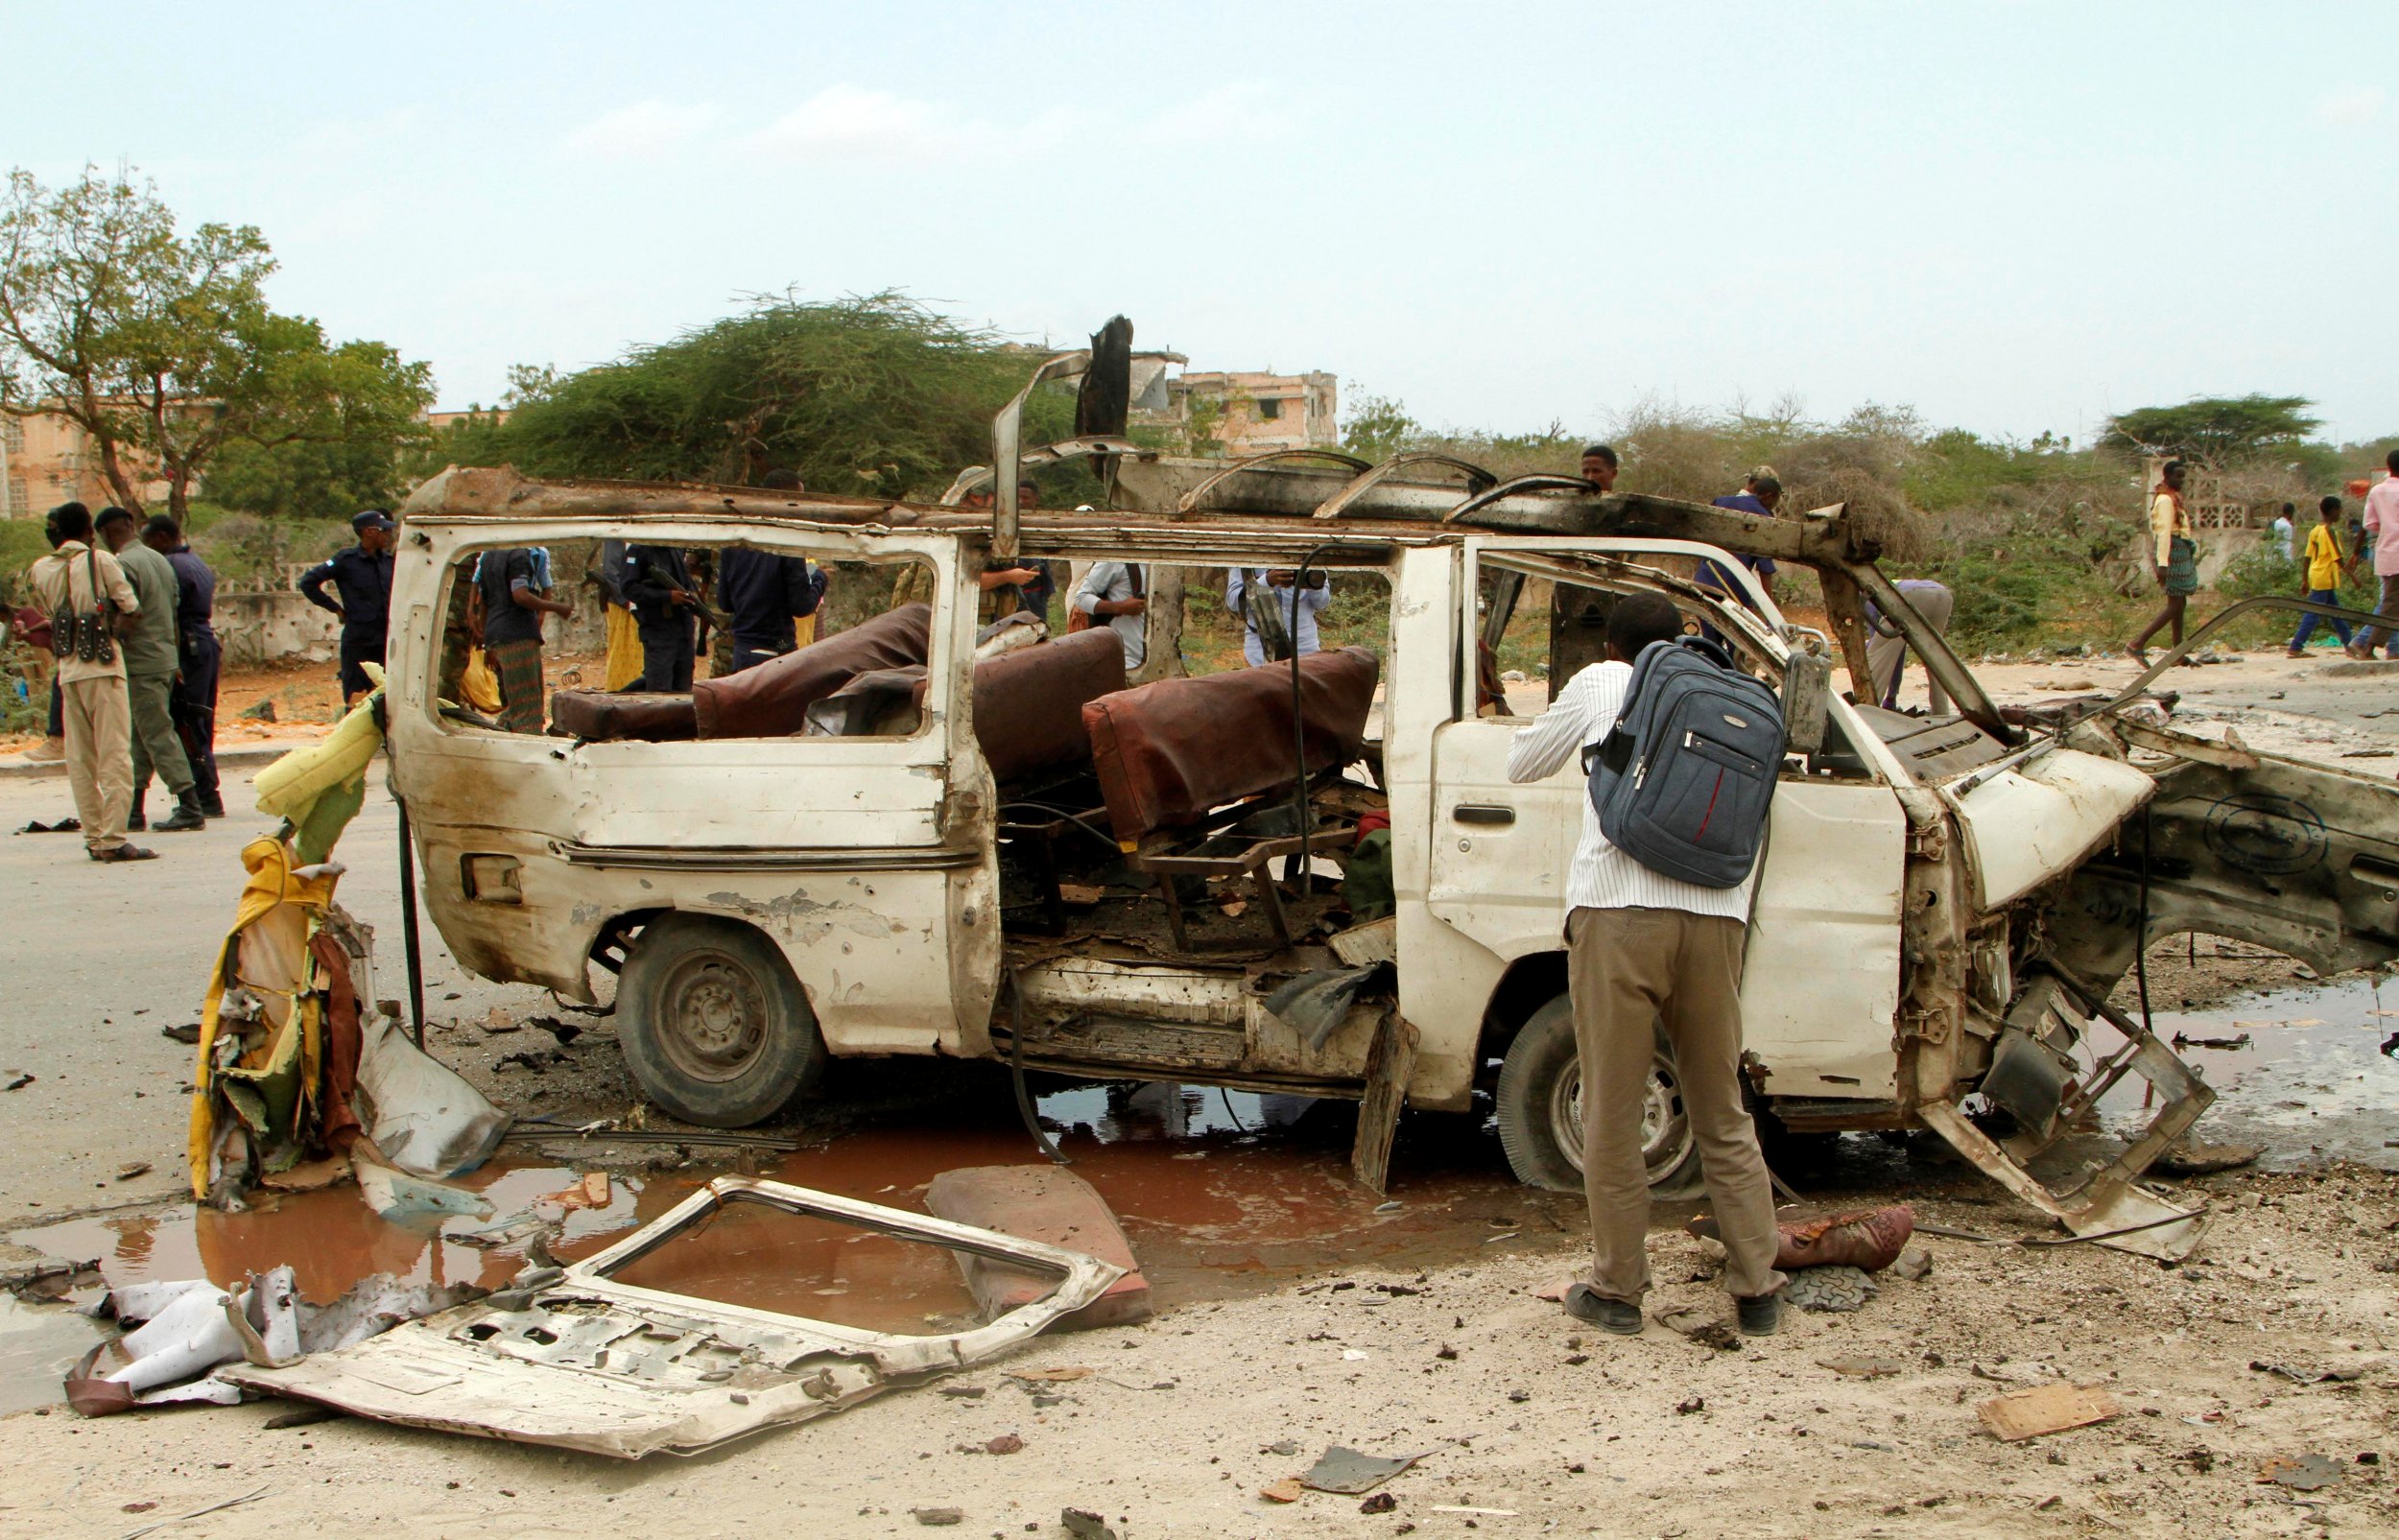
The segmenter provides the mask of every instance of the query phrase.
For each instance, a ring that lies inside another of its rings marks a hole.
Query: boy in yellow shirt
[[[2311,603],[2334,605],[2340,604],[2339,590],[2352,560],[2343,555],[2338,527],[2343,504],[2339,496],[2326,495],[2319,503],[2320,523],[2310,531],[2302,563],[2305,571],[2303,599]],[[2298,659],[2321,618],[2313,612],[2305,614],[2287,650],[2287,656]],[[2350,626],[2342,619],[2331,618],[2328,623],[2345,649],[2350,643]]]

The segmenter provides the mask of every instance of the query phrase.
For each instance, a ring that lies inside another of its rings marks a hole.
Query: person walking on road
[[[1594,1249],[1590,1278],[1569,1287],[1563,1302],[1569,1313],[1623,1336],[1643,1330],[1642,1300],[1651,1279],[1645,1253],[1651,1200],[1642,1148],[1642,1125],[1659,1023],[1665,1028],[1726,1256],[1724,1278],[1745,1335],[1769,1335],[1780,1326],[1782,1275],[1773,1266],[1779,1245],[1770,1179],[1743,1092],[1740,983],[1755,871],[1737,888],[1714,888],[1660,874],[1636,861],[1606,839],[1593,801],[1584,796],[1580,839],[1566,879],[1569,987],[1582,1080],[1582,1165]],[[1606,660],[1579,672],[1539,718],[1514,734],[1507,769],[1511,783],[1542,781],[1608,735],[1625,707],[1634,661],[1648,645],[1680,635],[1682,617],[1664,596],[1645,591],[1620,598],[1607,619]]]
[[[33,565],[31,578],[38,602],[54,618],[54,651],[58,656],[67,770],[89,858],[106,863],[154,860],[154,852],[131,844],[125,837],[124,824],[131,795],[130,724],[124,658],[113,635],[122,619],[139,614],[140,602],[114,557],[98,550],[90,509],[73,501],[54,511],[61,543]]]
[[[2380,582],[2375,625],[2368,628],[2346,651],[2350,656],[2362,659],[2372,656],[2379,637],[2387,657],[2399,657],[2399,449],[2387,455],[2387,475],[2367,491],[2362,524],[2364,539],[2371,541],[2373,569]]]
[[[102,541],[116,557],[140,604],[140,615],[130,629],[121,628],[119,645],[124,663],[130,718],[131,797],[127,828],[137,833],[149,827],[144,808],[153,772],[177,802],[175,812],[155,825],[157,832],[187,832],[204,828],[195,776],[175,727],[173,702],[179,673],[177,577],[166,557],[136,539],[138,524],[127,509],[110,506],[98,515],[94,525]]]
[[[370,509],[357,513],[351,521],[358,542],[303,574],[297,586],[309,602],[335,614],[343,621],[340,644],[340,679],[344,710],[374,687],[362,667],[366,662],[381,663],[385,656],[393,565],[394,523],[382,509]],[[328,597],[323,589],[330,580],[339,598]]]
[[[167,514],[156,514],[145,523],[142,537],[144,544],[164,556],[176,574],[178,677],[173,701],[176,729],[193,771],[201,812],[210,819],[225,816],[213,744],[222,658],[221,645],[213,629],[213,599],[217,575],[185,542],[178,523]]]
[[[2126,648],[2126,653],[2144,668],[2148,667],[2147,645],[2159,629],[2171,627],[2171,644],[2179,647],[2184,637],[2184,618],[2189,597],[2197,590],[2197,548],[2182,492],[2187,468],[2181,460],[2170,460],[2162,467],[2160,484],[2154,488],[2150,509],[2148,551],[2165,601],[2159,612]]]
[[[2340,605],[2340,586],[2353,563],[2342,552],[2339,528],[2343,504],[2339,496],[2327,495],[2319,502],[2319,524],[2309,532],[2303,580],[2303,599],[2316,604]],[[2290,658],[2299,658],[2322,617],[2312,612],[2304,614],[2286,652]],[[2346,621],[2336,617],[2327,621],[2345,650],[2352,642],[2351,628]]]

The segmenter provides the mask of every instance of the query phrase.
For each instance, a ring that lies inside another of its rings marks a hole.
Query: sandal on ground
[[[109,849],[94,849],[89,852],[90,858],[95,861],[111,864],[153,860],[157,858],[154,851],[134,845],[129,841]]]

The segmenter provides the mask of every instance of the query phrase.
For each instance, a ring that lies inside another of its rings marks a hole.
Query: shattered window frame
[[[751,1434],[838,1411],[873,1396],[994,1358],[1100,1298],[1126,1270],[1085,1253],[785,1183],[728,1175],[711,1182],[653,1221],[591,1257],[562,1268],[533,1268],[502,1291],[342,1348],[273,1366],[233,1363],[220,1372],[235,1385],[330,1405],[368,1418],[629,1458],[654,1453],[696,1454]],[[988,1259],[1060,1279],[1049,1293],[970,1330],[922,1335],[887,1333],[617,1282],[607,1272],[672,1242],[731,1202],[751,1202]],[[619,1364],[606,1362],[618,1346],[637,1338],[647,1351]]]
[[[491,551],[584,540],[663,544],[719,554],[738,548],[801,557],[826,569],[834,581],[842,580],[842,565],[870,566],[869,582],[896,581],[902,570],[914,566],[928,572],[936,607],[927,644],[928,698],[914,729],[908,733],[789,734],[774,738],[690,740],[607,740],[612,745],[658,750],[690,750],[700,745],[835,741],[850,745],[913,745],[938,731],[940,712],[933,703],[944,672],[932,662],[946,646],[939,563],[923,551],[884,552],[855,530],[814,526],[788,529],[743,520],[738,534],[722,537],[644,541],[653,532],[603,520],[539,531],[523,528],[487,534],[463,521],[450,525],[451,539],[438,557],[440,574],[432,613],[437,617],[449,616],[459,583],[474,581],[467,574],[480,557]],[[430,656],[416,661],[423,677],[437,684],[426,691],[425,713],[438,730],[452,736],[516,742],[581,744],[554,732],[523,733],[443,710],[439,685],[446,622],[438,620],[430,641]],[[554,573],[576,603],[603,603],[579,575],[572,582]],[[705,662],[705,648],[696,650],[695,661]],[[545,631],[544,652],[556,643]],[[817,614],[834,592],[829,586]]]

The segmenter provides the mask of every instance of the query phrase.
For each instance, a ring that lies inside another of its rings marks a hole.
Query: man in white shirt
[[[1103,622],[1117,633],[1123,647],[1127,671],[1137,670],[1146,659],[1146,568],[1133,564],[1106,561],[1095,563],[1077,587],[1070,602],[1073,608]]]
[[[1623,1336],[1642,1331],[1641,1300],[1650,1282],[1645,1247],[1651,1201],[1641,1145],[1642,1111],[1659,1022],[1667,1034],[1727,1259],[1724,1276],[1745,1335],[1769,1335],[1779,1326],[1782,1275],[1773,1268],[1778,1243],[1770,1179],[1743,1095],[1740,991],[1746,929],[1756,873],[1735,888],[1709,888],[1653,872],[1611,844],[1585,795],[1580,838],[1567,877],[1569,981],[1582,1079],[1583,1168],[1595,1256],[1590,1281],[1574,1283],[1563,1301],[1569,1313]],[[1507,770],[1513,783],[1543,780],[1606,736],[1622,712],[1635,659],[1646,645],[1680,635],[1683,622],[1672,603],[1657,593],[1638,593],[1618,600],[1607,623],[1607,660],[1579,672],[1540,718],[1515,734]]]
[[[2379,644],[2384,646],[2386,657],[2399,657],[2399,449],[2387,455],[2387,475],[2366,493],[2362,528],[2372,542],[2372,564],[2380,585],[2377,608],[2378,626],[2369,628],[2346,650],[2351,657],[2369,658]]]
[[[1310,573],[1304,585],[1291,569],[1232,569],[1228,573],[1226,606],[1245,626],[1244,657],[1252,668],[1273,660],[1258,628],[1258,618],[1251,613],[1252,593],[1278,621],[1295,655],[1304,656],[1319,652],[1318,616],[1330,603],[1329,580],[1322,572]]]

